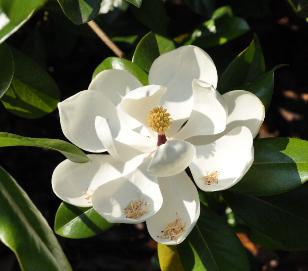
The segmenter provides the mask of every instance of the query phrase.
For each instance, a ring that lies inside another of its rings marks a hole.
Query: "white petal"
[[[159,146],[152,159],[148,168],[148,171],[152,174],[159,177],[165,177],[177,174],[183,171],[188,167],[192,160],[195,154],[195,149],[193,145],[187,142],[180,140],[168,140],[166,143]]]
[[[185,172],[180,173],[182,174],[159,179],[160,188],[163,196],[163,204],[158,213],[151,217],[146,222],[149,233],[154,240],[160,243],[168,245],[176,245],[184,241],[195,225],[200,215],[200,203],[197,189]],[[162,232],[169,223],[173,223],[177,218],[179,223],[179,224],[184,226],[183,232],[171,240],[168,236],[164,236]]]
[[[217,191],[226,189],[236,184],[246,173],[252,164],[254,159],[253,146],[253,138],[250,131],[247,127],[241,126],[243,127],[237,127],[232,130],[214,142],[206,145],[195,146],[196,150],[196,154],[190,166],[190,169],[194,179],[199,188],[205,191]]]
[[[147,86],[141,87],[130,92],[123,98],[120,104],[120,108],[125,112],[146,126],[147,126],[147,118],[150,111],[155,107],[159,106],[161,98],[166,92],[166,88],[158,85],[149,85]]]
[[[193,46],[184,46],[164,54],[157,58],[152,65],[149,72],[149,83],[167,86],[167,91],[162,100],[162,105],[166,106],[173,119],[173,123],[168,133],[170,137],[176,132],[191,114],[192,106],[192,83],[193,79],[199,79],[211,85],[216,89],[217,83],[217,70],[210,56],[200,48]]]
[[[204,145],[209,144],[215,141],[224,135],[224,134],[226,130],[225,131],[219,134],[214,135],[202,136],[197,136],[191,137],[185,140],[188,142],[194,145]]]
[[[112,130],[111,132],[109,121],[104,118],[98,116],[95,120],[96,133],[108,152],[112,155],[115,159],[125,161],[132,158],[137,155],[144,153],[148,153],[154,151],[156,147],[156,142],[154,138],[142,135],[130,129],[124,125],[121,126],[117,135],[113,135]]]
[[[107,183],[98,188],[93,195],[93,205],[94,209],[108,221],[112,223],[125,223],[132,224],[144,222],[147,219],[152,216],[161,208],[163,200],[156,178],[147,174],[145,170],[137,169],[135,172],[128,176]],[[137,201],[140,205],[140,209],[131,209]],[[130,208],[129,212],[126,211]]]
[[[107,182],[121,177],[121,176],[129,174],[137,168],[143,161],[142,157],[139,157],[126,163],[121,163],[117,162],[109,155],[88,155],[89,161],[85,163],[75,163],[69,160],[65,160],[58,165],[55,169],[52,176],[52,187],[55,194],[64,201],[70,204],[83,207],[91,206],[91,195],[97,187]]]
[[[102,152],[106,150],[97,136],[95,128],[95,117],[100,116],[109,119],[112,125],[111,128],[116,135],[119,128],[119,121],[115,107],[102,93],[95,91],[82,91],[72,96],[61,102],[58,105],[59,110],[61,127],[64,134],[68,139],[82,149],[92,152]]]
[[[245,126],[249,128],[254,138],[258,133],[265,116],[265,109],[263,104],[259,98],[254,94],[250,92],[243,90],[234,90],[224,94],[223,97],[228,107],[229,114],[227,122],[227,129],[230,130],[236,127],[241,126]]]
[[[181,130],[175,136],[176,138],[185,139],[194,136],[207,135],[211,135],[220,133],[225,130],[227,121],[227,108],[221,95],[210,85],[206,83],[199,80],[193,80],[193,110],[187,122]]]
[[[88,88],[89,90],[93,90],[100,91],[111,101],[116,105],[120,103],[122,97],[126,95],[130,91],[134,89],[143,86],[133,75],[126,71],[122,70],[105,70],[96,75],[94,79],[91,82]]]

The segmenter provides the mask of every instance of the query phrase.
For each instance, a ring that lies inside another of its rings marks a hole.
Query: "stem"
[[[93,31],[115,54],[117,56],[121,58],[124,56],[124,52],[114,43],[100,27],[99,27],[93,20],[88,22],[88,25]]]
[[[157,146],[159,146],[166,143],[167,140],[165,134],[158,134],[158,137]]]

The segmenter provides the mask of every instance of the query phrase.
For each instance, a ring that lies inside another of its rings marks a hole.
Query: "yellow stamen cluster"
[[[164,134],[166,130],[170,127],[171,122],[171,118],[169,112],[168,114],[167,109],[161,106],[157,107],[156,107],[151,110],[148,115],[148,126],[153,129],[153,130],[159,134]]]
[[[161,236],[159,236],[159,238],[173,240],[175,240],[184,232],[185,228],[185,223],[183,223],[182,219],[178,217],[174,220],[174,221],[166,225],[166,227],[161,232]]]
[[[148,203],[142,200],[132,200],[134,201],[130,201],[126,208],[124,209],[124,213],[127,219],[128,218],[133,219],[137,219],[144,215],[147,211],[148,207]]]
[[[210,173],[203,177],[203,179],[207,185],[218,184],[219,174],[219,172],[218,171],[214,171]]]

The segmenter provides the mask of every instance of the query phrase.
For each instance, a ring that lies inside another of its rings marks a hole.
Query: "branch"
[[[124,52],[114,43],[100,27],[99,27],[93,20],[88,22],[88,25],[103,42],[104,43],[115,53],[115,55],[121,58],[124,56]]]

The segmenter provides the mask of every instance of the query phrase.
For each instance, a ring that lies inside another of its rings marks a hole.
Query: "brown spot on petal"
[[[203,180],[205,181],[206,185],[218,184],[219,172],[217,171],[213,171],[213,172],[206,174],[208,175],[203,176]]]

